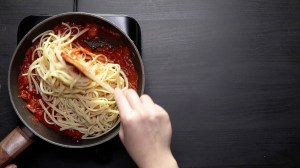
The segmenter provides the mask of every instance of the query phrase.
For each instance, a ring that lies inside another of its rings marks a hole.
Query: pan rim
[[[24,40],[33,32],[39,27],[49,21],[55,19],[65,16],[70,15],[82,15],[96,18],[108,23],[109,24],[113,27],[115,28],[127,39],[137,55],[139,62],[141,66],[141,74],[142,78],[140,91],[142,95],[144,93],[145,83],[145,78],[144,67],[139,50],[137,48],[133,42],[127,34],[123,32],[120,28],[110,21],[98,15],[92,13],[82,12],[65,12],[67,13],[62,13],[51,16],[42,21],[36,25],[31,29],[26,34],[20,41],[13,52],[8,71],[8,87],[10,100],[17,115],[22,122],[33,134],[46,141],[52,144],[63,147],[68,148],[86,148],[91,147],[102,144],[103,143],[113,138],[119,133],[120,127],[120,121],[117,125],[113,126],[116,127],[110,131],[106,133],[110,133],[110,136],[102,140],[100,140],[96,142],[88,144],[73,145],[69,145],[57,142],[54,141],[47,138],[39,133],[26,122],[18,111],[18,107],[17,109],[14,99],[14,97],[12,94],[11,89],[11,78],[12,66],[15,59],[20,46],[22,46]],[[111,131],[115,129],[114,133]],[[89,141],[87,140],[81,140],[84,141]]]

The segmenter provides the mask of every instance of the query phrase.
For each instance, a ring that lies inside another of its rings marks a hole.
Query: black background
[[[273,167],[284,168],[300,166],[300,1],[296,0],[251,0],[247,1],[231,0],[129,0],[118,1],[104,0],[94,0],[88,1],[78,0],[78,11],[97,13],[126,14],[136,19],[141,26],[142,38],[142,52],[146,76],[146,84],[145,93],[149,94],[156,102],[164,107],[169,113],[173,127],[172,150],[181,168],[182,167],[223,168],[240,167],[244,168],[255,167],[260,168]],[[20,21],[26,16],[36,14],[54,14],[73,11],[73,1],[65,0],[58,1],[38,0],[1,0],[0,7],[0,78],[1,83],[0,98],[0,135],[1,139],[18,125],[19,121],[11,105],[8,94],[7,83],[8,66],[17,41],[17,28]],[[81,149],[67,149],[55,146],[38,139],[27,149],[13,161],[21,168],[84,167],[136,167],[132,161],[117,136],[112,140],[95,148]]]

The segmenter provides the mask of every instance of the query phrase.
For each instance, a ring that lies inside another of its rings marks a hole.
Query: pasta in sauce
[[[26,53],[19,77],[19,96],[27,102],[26,108],[30,110],[41,123],[55,130],[58,130],[75,139],[87,139],[96,138],[106,133],[115,127],[119,121],[119,112],[114,99],[113,89],[117,87],[123,89],[132,88],[137,90],[137,74],[132,63],[128,49],[121,45],[115,45],[113,39],[118,39],[120,35],[95,24],[90,24],[82,25],[74,23],[62,23],[51,30],[44,32],[34,39],[34,45],[30,47]],[[68,56],[75,60],[87,69],[93,76],[94,80],[84,75],[72,65],[65,61],[64,56]],[[88,47],[83,41],[92,39],[101,40],[103,45],[94,50]]]

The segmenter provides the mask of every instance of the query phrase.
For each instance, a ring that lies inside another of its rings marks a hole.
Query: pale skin
[[[160,106],[154,103],[152,99],[147,95],[143,95],[139,97],[137,93],[133,90],[129,89],[125,91],[121,91],[120,89],[115,89],[114,93],[115,97],[120,113],[121,125],[120,129],[119,136],[121,140],[129,154],[136,163],[138,167],[143,168],[179,168],[176,161],[172,154],[170,147],[172,133],[172,129],[168,113]],[[4,168],[16,168],[16,165],[12,164]]]
[[[152,99],[147,95],[142,95],[140,98],[134,90],[130,89],[123,92],[119,89],[115,89],[115,98],[120,112],[121,126],[119,136],[122,142],[130,155],[137,165],[141,168],[176,168],[178,167],[177,163],[172,154],[170,148],[171,139],[172,131],[171,125],[168,113],[160,106],[154,103]]]

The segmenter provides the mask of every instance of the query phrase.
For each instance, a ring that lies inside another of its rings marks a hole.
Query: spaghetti
[[[43,118],[47,125],[58,125],[60,131],[69,130],[75,130],[82,134],[82,139],[90,139],[98,137],[108,132],[118,124],[119,120],[119,112],[114,99],[113,89],[117,87],[123,89],[127,89],[129,85],[128,79],[126,73],[122,70],[120,65],[112,62],[103,54],[95,53],[91,52],[86,49],[77,41],[79,37],[89,31],[89,28],[84,28],[74,25],[70,25],[66,23],[61,23],[64,27],[63,31],[56,33],[52,30],[46,31],[34,39],[34,41],[39,40],[36,48],[33,50],[31,58],[33,61],[28,68],[28,72],[21,75],[28,78],[28,83],[29,91],[41,96],[41,99],[38,100],[39,106],[44,110]],[[73,59],[77,63],[88,71],[89,75],[84,75],[80,72],[72,65],[65,61],[66,57]]]

